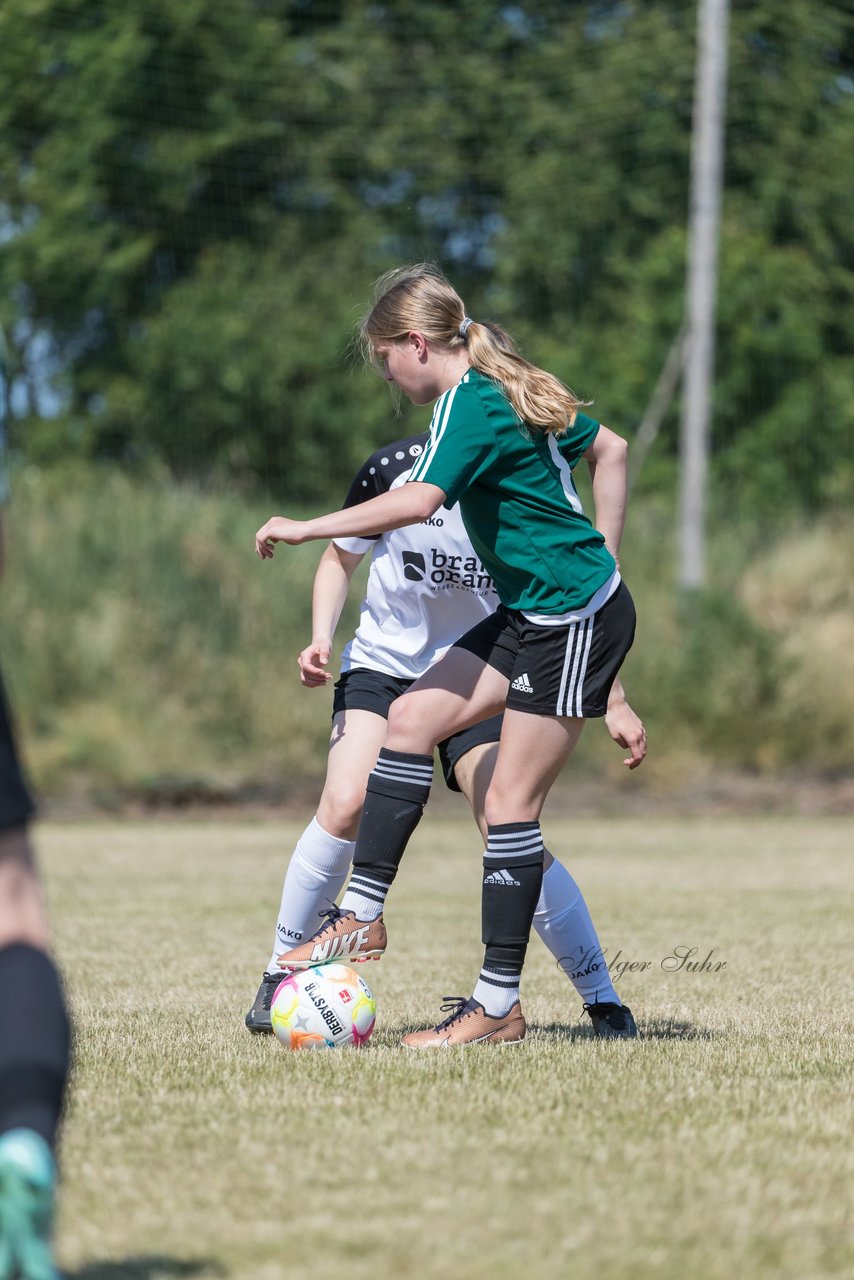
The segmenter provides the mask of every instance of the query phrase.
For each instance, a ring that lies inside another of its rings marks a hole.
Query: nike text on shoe
[[[333,962],[361,962],[372,958],[379,959],[387,947],[387,933],[381,916],[371,921],[359,921],[353,912],[343,913],[335,907],[321,914],[328,917],[327,922],[305,943],[279,956],[278,963],[282,970],[301,970]]]
[[[596,1035],[601,1038],[621,1038],[626,1039],[637,1038],[639,1034],[633,1015],[628,1007],[611,1002],[584,1003],[584,1011],[590,1016]]]
[[[0,1276],[17,1280],[60,1280],[53,1263],[51,1241],[56,1172],[53,1157],[48,1145],[40,1135],[29,1129],[19,1128],[5,1132],[0,1140]]]
[[[450,1048],[477,1043],[510,1045],[520,1043],[525,1038],[527,1027],[519,1002],[515,1003],[509,1012],[499,1017],[490,1017],[481,1004],[473,1000],[460,997],[447,997],[441,1007],[443,1011],[450,1011],[450,1016],[435,1027],[406,1035],[401,1042],[408,1049]]]
[[[529,680],[528,674],[524,673],[512,682],[511,688],[518,691],[533,694],[534,690]]]
[[[271,1010],[272,1001],[276,990],[283,980],[284,975],[280,970],[273,974],[265,972],[252,1006],[245,1017],[245,1024],[252,1033],[272,1033]]]

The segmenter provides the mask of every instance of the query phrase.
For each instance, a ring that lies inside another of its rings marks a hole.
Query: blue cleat
[[[51,1241],[56,1177],[56,1166],[49,1146],[39,1134],[27,1128],[17,1128],[0,1135],[0,1280],[61,1280],[54,1265]]]

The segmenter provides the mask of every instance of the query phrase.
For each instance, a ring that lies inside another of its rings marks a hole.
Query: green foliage
[[[643,688],[661,690],[669,705],[669,730],[684,738],[695,738],[693,745],[710,758],[737,767],[756,767],[775,732],[780,714],[780,689],[783,671],[778,638],[749,614],[738,599],[722,591],[708,591],[680,600],[673,620],[678,641],[673,649],[657,649],[657,671],[649,674]]]
[[[9,569],[4,586],[0,644],[39,789],[51,799],[80,793],[105,805],[137,797],[156,801],[224,797],[279,797],[318,783],[324,768],[330,709],[330,692],[301,690],[294,660],[310,635],[310,585],[321,547],[280,548],[271,564],[255,558],[253,534],[270,512],[267,499],[250,500],[160,478],[140,485],[114,469],[76,466],[50,472],[29,468],[18,479],[9,516]],[[663,504],[646,499],[634,511],[621,566],[638,604],[639,633],[624,673],[629,697],[648,725],[652,748],[638,785],[673,786],[695,771],[724,766],[768,774],[786,766],[830,773],[844,768],[854,754],[854,599],[850,579],[851,518],[794,529],[757,554],[764,530],[719,529],[710,548],[715,588],[687,603],[673,599],[673,513]],[[617,779],[621,756],[600,725],[586,734],[572,772]],[[354,624],[358,586],[340,625],[333,665]]]
[[[319,548],[308,547],[266,566],[254,556],[254,531],[267,515],[226,495],[207,497],[189,485],[136,486],[114,470],[67,470],[55,476],[26,472],[13,505],[9,581],[4,585],[3,647],[36,776],[46,793],[84,791],[105,803],[123,796],[187,797],[278,790],[289,776],[311,774],[324,749],[329,709],[300,694],[294,658],[310,632],[310,587]]]
[[[533,359],[556,369],[614,426],[630,434],[640,419],[682,315],[696,13],[690,0],[620,4],[472,0],[461,12],[444,3],[330,4],[144,0],[12,0],[0,14],[0,311],[16,355],[16,446],[36,461],[78,454],[167,467],[178,477],[224,474],[268,487],[286,499],[337,496],[356,463],[385,431],[388,409],[382,388],[353,371],[347,353],[352,330],[376,273],[401,260],[438,257],[463,290],[471,312],[505,322]],[[852,389],[854,254],[845,163],[854,112],[852,23],[844,6],[831,0],[754,0],[733,6],[714,441],[715,467],[732,503],[771,514],[793,505],[815,508],[850,498],[854,476]],[[646,492],[666,484],[677,447],[674,405],[642,482]]]

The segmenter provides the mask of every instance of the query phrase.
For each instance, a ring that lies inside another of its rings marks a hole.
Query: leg
[[[51,1234],[56,1172],[53,1151],[62,1108],[69,1065],[69,1025],[59,976],[47,950],[47,919],[25,825],[0,830],[0,1274],[53,1277]]]
[[[19,762],[12,725],[3,685],[0,680],[0,948],[19,942],[45,951],[48,945],[48,929],[47,918],[29,836],[29,824],[34,812],[34,806]]]
[[[355,838],[368,779],[386,732],[386,721],[381,715],[363,710],[347,710],[335,714],[328,755],[326,779],[316,815],[298,841],[285,877],[273,948],[267,971],[275,971],[278,956],[313,934],[322,922],[320,912],[334,905],[350,867]]]
[[[538,822],[548,792],[577,745],[585,722],[581,718],[534,715],[508,709],[505,713],[500,748],[495,770],[485,801],[486,817],[489,825],[521,821]]]
[[[380,714],[360,709],[338,712],[333,719],[333,727],[330,739],[326,778],[317,811],[317,818],[323,828],[341,840],[355,841],[368,779],[387,734],[387,719]]]
[[[586,902],[579,886],[565,866],[544,846],[543,881],[533,920],[533,927],[542,941],[553,954],[559,967],[572,983],[585,1005],[622,1004],[608,972],[607,963]],[[485,842],[488,834],[484,811],[485,798],[494,770],[498,752],[498,742],[477,743],[460,758],[454,768],[456,782],[468,801]]]
[[[506,675],[509,687],[498,759],[484,802],[488,830],[487,849],[484,857],[483,918],[484,964],[472,998],[435,1029],[404,1038],[408,1047],[436,1047],[476,1040],[501,1041],[521,1039],[526,1032],[518,1000],[518,988],[533,917],[541,890],[545,857],[539,820],[549,789],[576,746],[586,717],[605,714],[610,688],[634,635],[634,611],[629,594],[618,589],[612,600],[593,616],[562,626],[541,626],[508,614],[503,631],[495,634],[490,659]]]
[[[29,838],[29,825],[34,806],[20,768],[3,686],[0,680],[0,1275],[52,1279],[57,1276],[53,1265],[51,1240],[56,1173],[53,1153],[69,1069],[69,1024],[59,975],[47,951],[49,929]],[[2,531],[0,527],[0,569],[2,573]]]
[[[58,974],[46,951],[47,921],[26,826],[0,830],[0,1132],[23,1126],[36,1130],[50,1146],[54,1146],[68,1066],[69,1034],[65,1005]]]
[[[452,647],[444,657],[415,682],[407,692],[393,704],[389,712],[389,722],[385,745],[387,749],[400,752],[423,753],[432,752],[437,743],[463,729],[503,710],[508,684],[507,678],[469,650]]]
[[[0,831],[0,948],[16,943],[25,943],[44,952],[48,945],[48,924],[42,891],[36,871],[28,831],[24,825]]]
[[[598,1036],[628,1038],[638,1034],[630,1011],[623,1007],[613,986],[590,914],[575,880],[560,863],[552,863],[542,878],[540,893],[529,926],[532,922],[581,996]],[[490,824],[509,824],[514,813],[525,819],[525,829],[540,831],[538,819],[550,787],[578,743],[585,721],[579,718],[542,717],[507,710],[497,766],[486,799],[486,813]],[[484,883],[484,942],[489,928],[501,936],[502,920],[495,913],[507,905],[503,898],[499,900],[487,879]],[[499,953],[487,946],[487,956],[496,957]],[[525,950],[517,960],[520,972]],[[497,1007],[494,996],[489,1009]],[[505,1001],[514,993],[509,988]],[[537,743],[541,754],[536,760]]]
[[[49,1147],[54,1146],[68,1072],[69,1027],[60,978],[47,950],[48,930],[46,913],[29,837],[29,823],[34,807],[20,767],[3,687],[0,681],[0,1133],[22,1128],[32,1131]]]
[[[557,859],[552,859],[551,864],[544,868],[543,881],[533,920],[533,928],[555,958],[558,968],[566,975],[585,1004],[610,1003],[617,1005],[621,1003],[610,977],[605,957],[587,905],[578,885],[568,870]]]
[[[457,785],[469,803],[472,813],[485,842],[487,837],[487,827],[485,815],[485,800],[494,770],[498,754],[498,742],[477,744],[464,754],[457,762],[454,768],[454,774]]]
[[[380,955],[387,944],[381,911],[407,843],[420,819],[432,785],[433,750],[437,742],[465,726],[500,711],[507,681],[471,653],[454,648],[390,706],[388,736],[369,778],[353,858],[353,874],[341,904],[341,915],[320,934],[289,953],[286,967],[295,969],[339,959],[357,960]]]
[[[341,906],[343,911],[352,910],[359,921],[378,918],[407,844],[423,812],[432,782],[434,745],[463,728],[495,714],[502,707],[507,680],[471,653],[454,647],[390,707],[388,736],[368,783],[367,791],[353,858],[354,875]]]
[[[485,945],[483,967],[472,997],[491,1018],[509,1014],[518,1003],[520,979],[535,910],[541,894],[545,853],[538,819],[549,788],[573,750],[583,727],[583,721],[567,718],[548,717],[507,710],[495,769],[484,803],[489,832],[484,860],[482,904],[483,941]]]
[[[278,965],[279,957],[313,935],[324,920],[320,913],[334,906],[349,869],[368,777],[386,733],[386,720],[381,714],[361,709],[338,711],[334,717],[327,762],[327,774],[317,813],[297,842],[285,875],[271,954],[253,1005],[244,1019],[251,1032],[271,1032],[270,1009],[273,995],[283,975]]]

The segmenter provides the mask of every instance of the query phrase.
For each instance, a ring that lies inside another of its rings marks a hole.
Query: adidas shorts
[[[341,674],[334,687],[333,716],[344,710],[368,710],[387,719],[389,706],[414,683],[413,679],[394,676],[364,668],[354,668]],[[502,717],[498,714],[460,731],[437,745],[446,786],[453,791],[460,791],[454,772],[458,761],[475,746],[499,741]]]
[[[627,587],[622,582],[606,604],[588,619],[564,626],[548,627],[529,622],[520,612],[501,607],[459,639],[454,646],[472,652],[509,680],[507,708],[548,716],[599,717],[605,715],[610,688],[633,642],[635,631],[635,606]]]
[[[23,826],[32,818],[35,808],[23,777],[15,745],[14,736],[4,690],[0,680],[0,828],[7,829]]]

